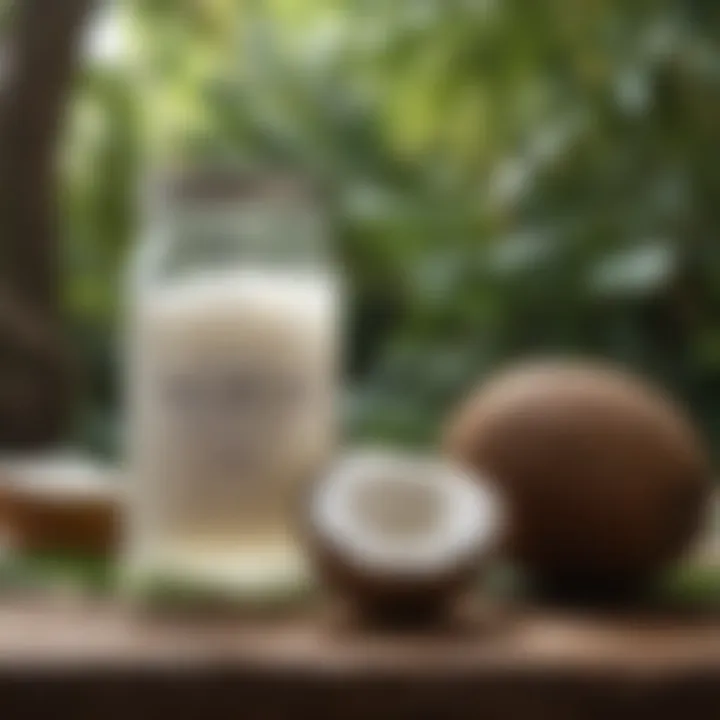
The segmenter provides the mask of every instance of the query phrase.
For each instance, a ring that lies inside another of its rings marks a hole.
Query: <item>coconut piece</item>
[[[480,388],[451,420],[445,444],[452,458],[488,472],[499,484],[507,499],[511,523],[509,553],[546,589],[561,595],[588,597],[637,589],[686,551],[699,528],[712,485],[708,454],[688,416],[671,400],[645,381],[614,368],[585,361],[542,361],[509,369]]]
[[[50,551],[104,554],[115,551],[119,542],[122,508],[121,490],[113,472],[85,458],[65,455],[7,459],[0,461],[0,501],[1,521],[12,547],[23,552],[43,552]]]
[[[478,478],[468,476],[463,470],[439,460],[408,456],[384,451],[366,451],[347,458],[315,488],[310,505],[310,523],[312,554],[321,577],[363,617],[399,622],[437,617],[450,607],[478,576],[480,570],[496,545],[501,528],[500,504],[494,491]]]

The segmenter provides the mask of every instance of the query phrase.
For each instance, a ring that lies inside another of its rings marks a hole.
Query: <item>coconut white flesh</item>
[[[26,495],[48,503],[115,502],[121,499],[121,485],[116,482],[118,473],[114,470],[83,456],[68,454],[58,454],[27,457],[8,457],[0,458],[0,474],[3,478],[5,487],[20,495]]]
[[[401,575],[435,575],[462,565],[491,546],[497,537],[501,526],[501,511],[497,496],[485,481],[443,461],[383,452],[358,454],[344,461],[324,482],[315,498],[312,510],[312,520],[318,534],[346,561],[359,569]]]

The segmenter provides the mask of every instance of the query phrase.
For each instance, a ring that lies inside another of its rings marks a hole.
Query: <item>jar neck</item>
[[[332,261],[325,219],[315,207],[299,203],[285,202],[269,199],[193,201],[167,203],[157,208],[150,221],[148,237],[151,243],[162,248],[159,257],[166,272],[183,272],[221,270],[226,272],[235,266],[276,268],[290,270],[319,270],[331,267]]]

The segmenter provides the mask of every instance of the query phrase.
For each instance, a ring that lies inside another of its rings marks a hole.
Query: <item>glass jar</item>
[[[313,194],[299,179],[275,174],[213,168],[178,173],[163,185],[150,204],[145,236],[136,249],[131,272],[128,333],[128,451],[131,491],[127,570],[134,587],[151,593],[170,587],[262,601],[299,588],[305,580],[305,565],[296,540],[296,519],[304,488],[320,473],[335,449],[340,295],[338,275],[332,261],[324,216]]]

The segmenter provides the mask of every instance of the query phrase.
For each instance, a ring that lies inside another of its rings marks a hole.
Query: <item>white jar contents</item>
[[[293,537],[294,506],[307,483],[320,472],[334,449],[338,304],[336,278],[329,272],[248,267],[180,277],[141,294],[136,300],[131,323],[129,439],[134,491],[130,552],[134,572],[231,589],[241,593],[268,592],[296,584],[304,575],[304,564]]]

